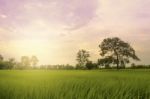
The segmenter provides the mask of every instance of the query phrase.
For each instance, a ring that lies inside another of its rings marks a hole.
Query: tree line
[[[20,60],[20,62],[18,62],[14,59],[16,58],[9,58],[8,60],[4,60],[4,58],[1,54],[0,56],[0,69],[32,69],[36,68],[38,61],[39,61],[37,57],[36,56],[32,56],[31,58],[27,56],[22,56]]]
[[[27,57],[29,56],[22,56],[20,60],[20,62],[16,62],[14,58],[11,58],[5,61],[2,55],[0,55],[0,69],[85,69],[100,69],[104,68],[109,69],[114,69],[114,68],[118,69],[129,68],[133,69],[138,68],[150,68],[150,65],[135,65],[133,62],[130,67],[126,67],[126,64],[129,64],[131,59],[133,60],[140,61],[140,60],[136,54],[135,51],[132,46],[128,43],[124,41],[117,37],[112,37],[114,38],[107,38],[102,41],[100,45],[99,43],[99,50],[100,48],[99,55],[102,57],[96,60],[98,61],[94,62],[93,63],[90,59],[89,61],[90,55],[90,53],[84,49],[79,50],[77,53],[76,59],[77,63],[76,66],[68,65],[70,64],[62,65],[43,65],[37,66],[37,65],[39,61],[37,57],[35,56]]]
[[[131,58],[133,60],[140,61],[140,60],[136,54],[135,51],[132,46],[128,43],[124,41],[117,37],[112,37],[114,38],[107,38],[103,40],[99,46],[100,49],[100,53],[99,53],[101,57],[102,58],[98,59],[96,63],[94,63],[91,61],[89,61],[89,59],[90,55],[88,51],[84,50],[85,49],[79,50],[79,52],[77,54],[77,60],[78,64],[76,66],[77,68],[84,69],[82,68],[87,69],[104,68],[118,68],[116,69],[125,68],[126,66],[126,64],[130,63]],[[117,67],[114,67],[115,66]]]

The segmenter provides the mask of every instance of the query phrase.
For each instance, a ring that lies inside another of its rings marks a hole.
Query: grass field
[[[120,71],[113,70],[109,71],[107,70],[99,71],[101,70],[93,71],[86,71],[67,70],[69,71],[61,70],[56,71],[54,70],[32,70],[28,71],[24,70],[21,71],[17,70],[8,70],[6,71],[0,71],[0,99],[150,99],[150,71],[142,70],[118,70]]]

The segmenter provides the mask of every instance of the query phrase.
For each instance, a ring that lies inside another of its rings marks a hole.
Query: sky
[[[127,42],[131,44],[136,51],[137,54],[141,60],[138,64],[150,64],[150,27],[150,0],[0,0],[0,52],[6,59],[12,57],[19,61],[21,56],[29,56],[36,55],[40,61],[39,65],[40,64],[76,64],[76,54],[79,49],[85,49],[90,52],[92,61],[96,61],[99,57],[100,58],[98,45],[101,43],[104,38],[111,37],[118,37]]]

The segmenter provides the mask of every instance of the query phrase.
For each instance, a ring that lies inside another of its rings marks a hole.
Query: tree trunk
[[[119,69],[119,56],[116,50],[114,50],[115,53],[117,57],[116,66],[117,64],[117,69]]]
[[[116,62],[117,65],[117,69],[119,69],[119,59],[118,54],[116,54],[117,56],[117,64]]]

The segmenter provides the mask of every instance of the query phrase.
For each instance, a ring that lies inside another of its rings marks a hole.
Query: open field
[[[61,70],[56,71],[54,70],[28,70],[30,71],[22,70],[23,71],[17,70],[6,70],[8,71],[3,70],[5,71],[0,71],[0,99],[150,99],[150,71],[148,70],[118,70],[120,71],[113,70],[107,70],[99,71],[101,70],[93,71],[86,71],[67,70],[69,71]]]

